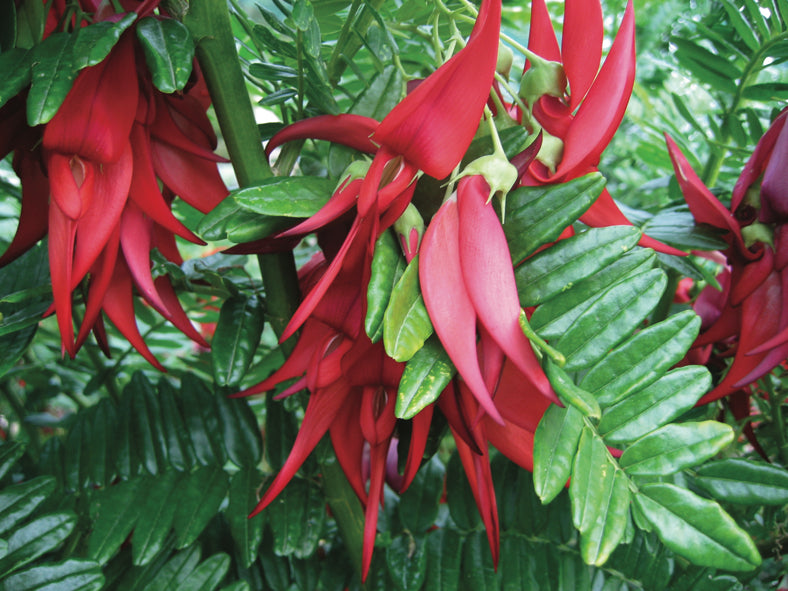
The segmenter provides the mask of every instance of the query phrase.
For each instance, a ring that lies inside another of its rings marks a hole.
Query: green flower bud
[[[531,108],[538,99],[545,95],[557,97],[564,97],[567,85],[567,80],[562,63],[535,58],[530,58],[531,66],[524,74],[521,80],[519,95]]]
[[[499,42],[497,61],[496,66],[496,72],[500,74],[505,78],[508,79],[513,62],[514,55],[511,49],[507,46]]]
[[[551,174],[554,174],[563,157],[564,144],[562,140],[543,131],[541,147],[536,159],[547,167]]]

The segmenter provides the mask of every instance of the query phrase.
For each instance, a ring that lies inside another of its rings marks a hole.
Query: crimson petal
[[[569,84],[570,100],[570,110],[574,111],[586,95],[596,76],[601,59],[604,29],[601,3],[594,0],[566,0],[562,41],[562,61]]]
[[[369,139],[380,124],[376,120],[368,117],[352,114],[342,114],[340,115],[322,115],[298,121],[277,132],[267,143],[265,152],[267,156],[277,147],[287,142],[302,139],[313,139],[324,140],[350,147],[362,152],[373,153],[377,151],[378,145]]]

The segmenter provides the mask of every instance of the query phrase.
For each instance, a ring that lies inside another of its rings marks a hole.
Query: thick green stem
[[[265,156],[235,47],[235,40],[231,29],[228,7],[225,0],[191,0],[188,11],[183,20],[197,42],[197,56],[205,76],[220,126],[240,186],[256,185],[271,177],[272,172]],[[280,335],[298,305],[300,294],[294,257],[291,252],[258,256],[266,295],[266,307],[269,320],[276,333]],[[359,573],[361,569],[364,519],[363,512],[359,502],[336,461],[322,462],[326,498],[331,507],[348,551]],[[282,345],[286,354],[293,349],[294,338]],[[338,59],[333,74],[338,77],[343,67]],[[378,5],[383,0],[375,0]]]

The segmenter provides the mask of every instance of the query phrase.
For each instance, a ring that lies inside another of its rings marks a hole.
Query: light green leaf
[[[604,359],[608,352],[636,329],[650,313],[659,301],[668,282],[665,273],[659,269],[654,269],[631,278],[627,281],[617,283],[596,300],[553,345],[566,356],[566,371],[586,368]],[[593,392],[581,384],[580,387]]]
[[[702,395],[708,391],[711,385],[711,376],[705,367],[697,366],[689,366],[672,370],[649,386],[630,394],[622,400],[607,409],[598,426],[599,431],[608,444],[617,444],[633,441],[680,416],[695,405]]]
[[[136,26],[136,33],[144,52],[147,65],[151,73],[154,85],[161,91],[165,93],[172,93],[183,89],[188,81],[191,75],[195,49],[189,30],[183,23],[175,19],[160,19],[153,17],[143,17]]]
[[[77,74],[73,64],[72,37],[69,33],[53,33],[35,48],[32,63],[31,87],[27,99],[27,122],[30,127],[49,122],[58,110],[72,86]]]
[[[715,498],[723,501],[751,505],[768,505],[783,506],[788,505],[788,471],[784,468],[771,464],[738,458],[731,458],[704,464],[695,471],[694,480],[699,486]]]
[[[130,12],[117,22],[103,21],[79,28],[74,35],[72,52],[74,56],[73,64],[75,69],[79,70],[91,66],[97,65],[107,57],[120,38],[121,34],[133,24],[137,17],[136,13]]]
[[[633,498],[640,512],[667,547],[699,566],[706,566],[731,571],[750,571],[761,564],[761,557],[753,541],[717,503],[702,498],[687,490],[668,483],[652,483],[641,486]]]
[[[563,490],[571,473],[573,460],[583,428],[583,415],[573,407],[563,408],[552,404],[544,414],[536,430],[534,437],[534,486],[537,494],[544,504],[548,503]]]
[[[408,265],[394,288],[384,316],[383,325],[383,340],[386,353],[396,361],[405,362],[412,358],[415,353],[422,348],[426,340],[434,331],[422,297],[419,284],[418,261],[418,254]]]
[[[230,193],[232,199],[244,208],[252,212],[268,216],[279,216],[293,218],[308,218],[315,214],[327,201],[334,191],[335,183],[328,179],[315,177],[302,176],[298,177],[273,177],[258,185],[242,188]]]
[[[411,419],[428,405],[435,402],[456,373],[454,366],[437,338],[433,336],[425,341],[424,345],[407,363],[399,383],[394,415],[402,419]]]
[[[565,405],[570,405],[580,411],[584,416],[599,419],[601,414],[600,408],[595,398],[590,393],[577,387],[564,370],[550,360],[546,355],[543,360],[543,367],[544,371],[560,400]]]
[[[400,247],[392,231],[386,230],[376,241],[371,267],[371,274],[367,290],[367,311],[365,319],[365,330],[371,341],[376,343],[383,335],[383,321],[385,312],[391,298],[392,291],[402,275],[406,266],[406,261],[402,255]]]
[[[712,457],[730,444],[734,438],[734,431],[729,425],[715,421],[703,421],[666,425],[646,435],[627,448],[619,459],[620,466],[630,475],[668,475],[689,467],[697,465]]]
[[[692,311],[685,311],[674,315],[663,321],[652,325],[642,330],[605,357],[596,365],[590,369],[580,382],[580,387],[596,395],[599,403],[604,408],[645,387],[657,380],[670,368],[682,359],[697,335],[700,327],[700,318]]]

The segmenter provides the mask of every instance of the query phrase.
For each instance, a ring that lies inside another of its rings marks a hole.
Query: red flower
[[[124,34],[105,60],[81,71],[58,112],[44,128],[41,144],[32,155],[23,151],[28,142],[0,144],[15,151],[15,166],[23,185],[22,213],[16,236],[0,263],[7,264],[48,233],[54,305],[64,349],[73,357],[92,329],[106,348],[101,322],[102,310],[138,351],[157,367],[163,369],[145,345],[135,323],[132,297],[134,286],[145,301],[197,343],[208,346],[184,314],[168,278],[151,276],[150,250],[156,248],[173,263],[182,263],[173,234],[198,243],[202,242],[173,216],[170,206],[174,194],[206,213],[228,194],[214,164],[220,159],[212,153],[217,142],[205,113],[200,75],[195,70],[195,82],[180,96],[166,96],[154,89],[132,30]],[[73,291],[87,278],[86,313],[75,339],[71,308]],[[149,12],[156,4],[147,3]],[[40,216],[45,207],[49,215]],[[3,109],[17,108],[10,104]]]
[[[361,275],[358,258],[354,264],[343,266],[305,322],[296,347],[281,368],[261,383],[238,395],[250,395],[270,390],[283,381],[302,376],[279,396],[285,396],[307,387],[310,396],[302,424],[288,458],[254,510],[253,515],[265,509],[284,488],[326,432],[330,433],[332,444],[341,466],[355,492],[366,508],[363,550],[363,579],[367,575],[373,551],[379,507],[382,500],[391,443],[396,434],[397,419],[394,414],[397,389],[405,365],[388,358],[381,343],[372,343],[363,330],[363,318],[366,284],[358,280]],[[415,476],[425,449],[433,408],[428,406],[414,418],[409,452],[400,490],[404,492]],[[318,282],[329,267],[320,256],[301,272],[304,290]],[[370,483],[366,487],[367,472]]]
[[[788,356],[788,245],[784,242],[788,233],[788,219],[782,213],[787,193],[782,179],[788,163],[788,127],[785,123],[788,117],[788,111],[784,111],[765,134],[744,169],[735,187],[731,205],[733,213],[724,207],[704,185],[672,139],[666,137],[669,151],[680,187],[696,221],[719,228],[729,246],[724,252],[729,267],[719,276],[725,291],[715,297],[708,286],[700,295],[696,304],[707,320],[693,347],[701,348],[713,345],[727,355],[733,354],[734,358],[723,380],[699,401],[705,403],[739,391],[768,373]],[[755,183],[762,178],[760,187]]]

